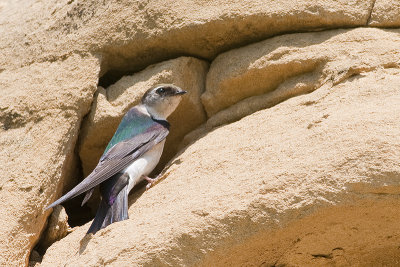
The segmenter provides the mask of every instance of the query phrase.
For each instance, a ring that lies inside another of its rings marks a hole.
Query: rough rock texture
[[[330,79],[338,79],[342,76],[355,74],[353,72],[384,66],[398,66],[400,61],[400,54],[395,48],[400,42],[399,30],[364,29],[360,28],[353,30],[342,30],[303,34],[294,34],[281,36],[229,51],[220,55],[212,62],[207,77],[206,91],[202,96],[202,101],[209,116],[215,115],[219,111],[231,107],[218,117],[236,116],[243,117],[251,112],[265,107],[260,106],[265,104],[279,92],[280,102],[289,96],[308,92],[317,88]],[[231,106],[244,99],[247,101],[241,107]],[[253,97],[271,92],[267,97],[259,98]],[[232,119],[224,118],[221,120],[225,122]],[[234,114],[234,110],[243,114]]]
[[[382,0],[375,0],[373,5],[373,9],[371,11],[370,17],[368,21],[368,25],[372,26],[385,27],[400,27],[400,1]]]
[[[40,262],[42,261],[42,257],[40,255],[36,250],[32,250],[30,256],[29,260],[28,267],[36,267],[40,266]]]
[[[400,200],[398,196],[398,186],[396,190],[385,192],[387,190],[371,190],[368,195],[369,200],[358,200],[356,204],[341,205],[322,209],[318,213],[288,224],[285,228],[274,231],[267,231],[251,238],[240,244],[214,254],[210,253],[209,258],[201,265],[208,266],[334,266],[396,266],[400,265],[399,244],[399,235],[400,227],[398,223],[400,216]]]
[[[140,72],[130,76],[125,76],[106,90],[100,86],[95,98],[90,113],[84,121],[80,138],[80,148],[79,152],[82,163],[84,175],[88,175],[97,164],[100,157],[119,124],[122,117],[130,108],[139,103],[145,91],[161,83],[172,83],[188,91],[177,109],[168,119],[171,124],[171,130],[167,140],[162,158],[159,164],[165,164],[177,151],[177,146],[183,136],[205,122],[206,118],[205,112],[200,101],[200,95],[204,92],[206,71],[208,70],[208,63],[197,59],[186,57],[181,57],[176,59],[164,62],[151,66]]]
[[[0,249],[1,253],[0,266],[22,266],[27,263],[30,251],[38,239],[50,211],[45,212],[44,208],[61,193],[62,185],[68,182],[69,177],[75,174],[74,155],[73,150],[77,139],[82,117],[88,112],[98,78],[99,64],[97,59],[89,55],[84,57],[76,55],[67,58],[63,61],[35,63],[25,67],[13,70],[6,69],[0,73],[0,86],[2,93],[0,100],[0,163],[0,209],[2,213],[0,220]]]
[[[130,201],[129,220],[114,224],[95,235],[83,236],[89,224],[82,227],[50,247],[43,259],[42,266],[64,265],[71,266],[126,265],[185,265],[202,264],[206,266],[233,255],[225,252],[236,245],[254,238],[272,249],[255,263],[270,265],[280,261],[290,265],[299,262],[310,264],[315,262],[312,255],[329,254],[338,247],[344,248],[345,253],[357,253],[347,259],[352,266],[358,264],[358,244],[368,244],[363,240],[351,243],[345,232],[358,231],[360,236],[370,234],[369,221],[357,220],[341,223],[346,226],[341,239],[334,230],[327,231],[325,223],[319,226],[322,232],[314,232],[314,238],[306,236],[310,225],[300,223],[281,246],[269,246],[270,240],[264,237],[266,232],[272,234],[279,229],[312,213],[325,206],[340,203],[345,206],[341,214],[362,212],[367,219],[369,214],[380,216],[379,210],[385,209],[388,215],[382,218],[388,228],[370,236],[377,239],[361,251],[372,256],[374,248],[390,247],[393,255],[400,241],[397,222],[398,215],[400,171],[400,127],[397,116],[400,112],[400,69],[384,68],[351,77],[336,85],[328,84],[310,94],[295,97],[269,109],[259,111],[236,122],[214,130],[188,147],[176,159],[167,172],[168,177],[152,189]],[[296,237],[301,236],[306,249],[301,251],[306,255],[296,256]],[[376,199],[386,200],[381,206],[363,204],[363,200],[372,202]],[[336,212],[329,211],[332,222],[339,219],[332,215]],[[305,219],[316,223],[320,218],[316,217]],[[324,238],[316,238],[320,235],[336,242],[331,244]]]
[[[44,212],[44,207],[78,182],[82,175],[76,144],[79,133],[81,137],[81,155],[85,166],[95,161],[107,137],[99,130],[99,148],[89,143],[87,137],[102,127],[112,127],[124,111],[137,100],[139,93],[158,79],[166,79],[193,88],[191,97],[172,118],[173,122],[185,121],[176,134],[176,140],[203,120],[198,99],[204,85],[208,65],[199,59],[209,60],[212,67],[208,77],[207,93],[202,97],[210,116],[204,126],[186,137],[182,147],[193,142],[166,172],[168,179],[131,202],[131,220],[111,226],[92,238],[83,236],[85,226],[55,244],[46,255],[44,263],[68,261],[91,265],[111,263],[188,264],[230,263],[268,264],[278,262],[289,265],[315,263],[342,264],[336,257],[344,255],[352,263],[396,264],[397,251],[392,244],[399,243],[394,222],[397,217],[397,189],[379,188],[383,183],[396,184],[398,161],[398,125],[391,120],[398,109],[391,101],[398,101],[398,72],[398,30],[367,29],[363,27],[396,27],[400,25],[397,1],[377,0],[326,1],[260,0],[209,1],[171,0],[146,1],[46,0],[0,0],[0,202],[0,266],[27,266],[31,252],[31,265],[37,265],[42,256],[32,249],[39,239],[50,211]],[[311,250],[314,240],[304,236],[303,222],[312,222],[316,230],[311,236],[318,241],[332,233],[345,251],[322,244],[319,251]],[[317,209],[325,203],[335,204],[349,199],[360,204],[343,204],[342,217],[331,217],[326,224],[318,224],[318,218],[327,218],[338,211],[332,206],[326,208],[326,215]],[[251,46],[218,54],[281,34],[319,30],[314,34],[287,35],[253,45],[262,52],[251,51]],[[272,184],[280,188],[275,195],[262,197],[256,190]],[[339,185],[361,180],[361,193]],[[196,120],[188,120],[182,110],[190,107],[197,112]],[[252,239],[254,233],[275,235],[269,245],[256,236]],[[268,110],[253,114],[257,110],[269,108],[291,97],[313,91],[310,95],[297,97]],[[82,119],[91,108],[99,113],[89,115],[84,128],[80,131]],[[318,95],[331,89],[340,92],[319,100]],[[351,240],[346,227],[361,229]],[[240,132],[243,123],[253,125],[251,132]],[[239,259],[221,253],[243,251]],[[259,123],[259,114],[264,114],[272,124]],[[323,32],[328,29],[358,27],[361,29]],[[230,94],[224,82],[240,90]],[[327,140],[318,140],[318,130],[323,130]],[[368,183],[378,187],[370,192],[364,188]],[[344,225],[330,233],[330,224]],[[383,209],[390,217],[379,220]],[[230,97],[226,106],[219,96]],[[322,157],[322,162],[311,158],[311,154]],[[69,218],[86,217],[75,212]],[[119,81],[110,87],[106,80]],[[308,97],[304,105],[295,102]],[[366,213],[357,218],[365,205]],[[286,228],[288,239],[281,238]],[[207,95],[216,96],[215,104]],[[356,113],[353,108],[370,113]],[[155,63],[150,69],[136,73]],[[89,157],[89,149],[97,150]],[[315,113],[306,112],[315,106]],[[331,188],[334,194],[324,195]],[[354,219],[344,223],[346,216]],[[135,81],[141,75],[147,79]],[[304,133],[316,133],[311,138]],[[244,117],[241,121],[222,127]],[[298,144],[309,147],[297,149]],[[110,136],[110,128],[103,130]],[[307,120],[306,132],[302,127]],[[179,71],[189,76],[179,76]],[[236,60],[228,59],[235,54]]]
[[[48,224],[44,232],[40,241],[40,246],[41,244],[42,249],[47,249],[50,245],[66,236],[70,227],[69,228],[68,221],[68,216],[64,208],[60,205],[57,205],[53,210],[48,220]]]
[[[185,0],[135,1],[124,0],[120,1],[70,0],[53,1],[47,0],[33,2],[21,0],[1,0],[0,11],[5,15],[0,17],[0,25],[7,25],[0,30],[3,38],[0,47],[3,55],[0,59],[0,67],[12,64],[16,66],[25,65],[32,62],[53,60],[75,53],[94,51],[103,54],[102,71],[110,69],[129,69],[136,70],[145,67],[149,64],[183,55],[192,55],[197,57],[211,59],[220,52],[241,44],[253,42],[279,33],[327,28],[350,27],[366,25],[374,0],[331,0],[311,2],[307,0],[296,1],[290,0],[239,0],[229,1],[229,6],[222,0],[209,2]],[[9,62],[10,57],[13,61]]]

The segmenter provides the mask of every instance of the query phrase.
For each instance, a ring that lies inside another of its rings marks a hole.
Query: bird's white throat
[[[158,103],[154,105],[144,105],[151,117],[158,120],[166,120],[169,115],[175,110],[179,103],[181,99],[180,97],[169,97]]]
[[[147,111],[152,118],[158,120],[166,120],[167,116],[161,112],[160,113],[157,109],[147,106],[146,107]]]

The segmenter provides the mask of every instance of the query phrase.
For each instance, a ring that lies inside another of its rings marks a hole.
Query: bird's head
[[[176,108],[180,102],[182,95],[187,92],[178,87],[174,85],[170,84],[161,84],[147,91],[142,98],[141,103],[145,106],[147,110],[154,119],[160,119],[165,120]]]

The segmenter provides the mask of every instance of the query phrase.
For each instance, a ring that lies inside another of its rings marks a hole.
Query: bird
[[[147,177],[159,162],[170,127],[167,117],[176,109],[186,91],[172,84],[161,84],[146,91],[139,104],[131,108],[123,117],[115,133],[109,142],[97,165],[91,173],[77,185],[63,196],[48,206],[46,210],[54,207],[81,194],[87,192],[81,204],[83,205],[88,201],[97,185],[100,185],[101,202],[87,234],[96,232],[112,223],[128,219],[128,193],[135,185],[144,180],[148,181],[147,188],[151,187],[158,179]]]

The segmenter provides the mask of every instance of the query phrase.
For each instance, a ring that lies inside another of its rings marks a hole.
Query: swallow
[[[166,138],[169,132],[170,125],[166,119],[178,106],[185,91],[173,84],[163,84],[148,90],[143,96],[140,103],[129,110],[122,119],[115,133],[107,146],[96,167],[85,179],[64,195],[45,209],[49,209],[81,194],[86,192],[82,205],[89,200],[95,187],[100,185],[101,201],[95,217],[87,233],[95,233],[99,230],[106,227],[112,223],[128,219],[128,194],[134,186],[143,180],[148,180],[147,189],[157,180],[147,177],[158,163],[162,154]]]

